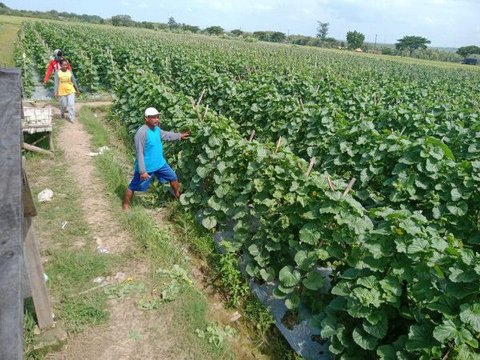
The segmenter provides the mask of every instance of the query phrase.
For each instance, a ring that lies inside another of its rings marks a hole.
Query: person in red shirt
[[[61,69],[61,62],[66,59],[64,59],[62,52],[59,48],[54,51],[54,59],[51,60],[48,65],[45,74],[43,82],[45,86],[47,84],[52,73],[54,73]],[[71,66],[69,62],[68,65],[68,70],[71,70]]]

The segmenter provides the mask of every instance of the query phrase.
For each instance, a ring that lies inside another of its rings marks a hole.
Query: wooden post
[[[39,153],[43,154],[48,155],[51,157],[55,156],[54,155],[53,152],[46,150],[42,149],[42,148],[25,143],[22,144],[23,148],[30,151]]]
[[[253,139],[255,135],[255,130],[252,130],[251,134],[249,138],[249,142],[251,142]]]
[[[23,224],[23,228],[25,264],[30,283],[35,310],[38,321],[38,325],[40,329],[44,329],[53,326],[54,323],[44,277],[44,273],[39,248],[39,243],[34,231],[32,223],[32,218],[29,216],[25,216]]]
[[[326,175],[327,182],[331,191],[335,191],[334,186],[331,180],[329,175]]]
[[[306,176],[309,176],[310,172],[311,172],[316,161],[315,157],[312,157],[310,160],[308,168],[306,174]]]
[[[356,180],[355,178],[352,178],[349,182],[347,186],[342,195],[342,197],[345,197],[351,189],[353,186]]]
[[[203,89],[196,103],[197,108],[200,104],[204,95],[205,91],[205,89]]]
[[[301,98],[299,98],[299,103],[302,109],[303,112],[305,110],[303,102]]]
[[[205,111],[202,117],[202,120],[204,120],[208,112],[209,108],[208,103],[205,109]]]
[[[277,141],[276,144],[275,153],[277,153],[281,145],[281,140],[282,140],[281,136],[280,136]]]

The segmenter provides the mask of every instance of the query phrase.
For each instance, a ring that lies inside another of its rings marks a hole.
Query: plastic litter
[[[53,191],[50,189],[47,188],[43,190],[38,194],[38,201],[40,202],[44,202],[51,201],[53,197]]]
[[[66,225],[67,225],[68,221],[63,221],[61,227],[62,230],[65,229]]]
[[[92,157],[104,154],[105,152],[110,150],[108,146],[102,146],[97,149],[97,152],[91,152],[87,154]]]
[[[96,251],[99,253],[105,254],[109,254],[110,252],[105,246],[101,245],[99,245],[98,247],[97,245]]]

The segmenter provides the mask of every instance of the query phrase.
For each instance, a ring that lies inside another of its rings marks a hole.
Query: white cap
[[[150,107],[145,110],[145,117],[154,116],[160,115],[159,114],[159,113],[157,109],[153,107]]]
[[[60,49],[56,49],[54,50],[54,54],[56,57],[59,52],[61,53],[61,50]]]

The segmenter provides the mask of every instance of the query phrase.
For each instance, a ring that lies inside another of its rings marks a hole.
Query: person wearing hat
[[[54,58],[48,63],[43,82],[45,86],[47,84],[52,73],[54,73],[59,70],[60,70],[61,66],[61,63],[64,59],[62,52],[59,48],[54,51]],[[71,66],[72,65],[68,64],[68,70],[72,71],[71,70]]]
[[[150,107],[145,110],[145,124],[140,127],[136,132],[134,137],[135,149],[135,155],[134,175],[129,185],[124,194],[123,205],[123,210],[128,210],[135,191],[145,191],[149,188],[154,175],[160,183],[169,182],[175,197],[179,199],[180,193],[179,189],[180,187],[176,174],[169,165],[164,157],[162,141],[174,141],[188,139],[190,132],[175,133],[161,130],[159,126],[159,112],[154,107]]]

